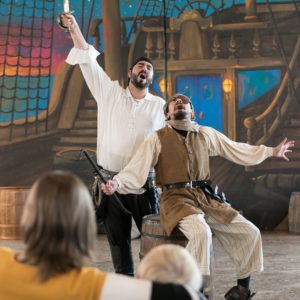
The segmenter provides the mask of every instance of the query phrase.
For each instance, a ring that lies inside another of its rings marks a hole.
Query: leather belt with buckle
[[[170,184],[162,185],[162,191],[171,190],[169,189],[184,188],[202,188],[210,184],[210,182],[209,181],[201,180],[199,181],[194,181],[182,182],[174,183]]]

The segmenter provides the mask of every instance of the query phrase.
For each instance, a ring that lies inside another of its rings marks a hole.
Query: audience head
[[[92,254],[93,244],[96,234],[96,224],[92,202],[89,191],[82,181],[76,176],[70,173],[59,171],[54,171],[41,177],[34,183],[27,199],[21,221],[21,227],[25,245],[25,251],[19,258],[24,262],[38,266],[38,276],[40,281],[44,281],[57,274],[66,272],[75,268],[80,268],[89,264]]]
[[[147,253],[140,263],[137,270],[137,277],[153,281],[164,283],[175,283],[189,286],[197,290],[201,289],[202,281],[202,277],[196,262],[189,252],[184,248],[180,246],[172,244],[165,244],[153,248]]]

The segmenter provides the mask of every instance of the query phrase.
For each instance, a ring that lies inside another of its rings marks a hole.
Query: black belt
[[[168,189],[183,188],[203,188],[210,185],[210,182],[205,180],[196,180],[198,181],[193,181],[181,182],[169,184],[163,185],[161,186],[162,190],[163,191],[170,190]]]
[[[104,176],[106,180],[108,180],[112,178],[120,172],[111,171],[103,168],[102,166],[98,165],[96,166],[98,166],[100,170],[102,175]],[[150,171],[148,174],[147,181],[153,181],[155,176],[155,172],[154,171]]]
[[[226,199],[225,194],[222,193],[221,195],[216,193],[210,185],[210,181],[208,180],[202,180],[200,181],[195,181],[181,182],[163,185],[161,187],[163,192],[164,191],[179,188],[201,188],[203,192],[211,197],[221,203],[229,204],[230,206],[230,202]]]

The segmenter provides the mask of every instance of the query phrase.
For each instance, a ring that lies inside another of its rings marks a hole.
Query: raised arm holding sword
[[[69,13],[68,1],[64,1],[64,12],[59,17],[59,21],[63,27],[68,29],[74,45],[69,54],[66,62],[72,65],[78,64],[89,88],[97,104],[97,162],[107,180],[124,168],[145,138],[150,133],[161,128],[165,125],[165,118],[163,112],[163,108],[165,101],[161,98],[150,93],[149,88],[152,82],[154,73],[152,60],[147,57],[138,57],[130,67],[128,71],[128,85],[126,89],[120,86],[119,82],[111,80],[95,59],[101,54],[91,45],[86,42],[73,15]],[[132,216],[140,230],[143,216],[158,212],[158,194],[154,183],[154,173],[152,169],[147,175],[143,184],[144,188],[138,192],[125,195],[117,195],[121,203],[132,215],[124,213],[120,205],[116,205],[115,201],[110,201],[104,193],[102,199],[104,203],[102,211],[98,214],[102,219],[110,246],[114,268],[116,272],[133,276],[134,271],[131,250],[131,228]]]

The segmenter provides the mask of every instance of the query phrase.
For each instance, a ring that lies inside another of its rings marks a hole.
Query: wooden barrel
[[[179,229],[175,228],[170,236],[167,236],[167,233],[163,229],[160,224],[160,218],[159,214],[151,214],[153,215],[148,215],[143,218],[141,238],[140,258],[142,258],[154,247],[163,244],[176,244],[185,247],[187,243],[187,239]]]
[[[300,183],[300,175],[298,174],[265,174],[255,178],[255,181],[262,184],[265,188],[272,190],[274,192],[280,192],[281,194],[285,194],[291,191],[299,189]]]
[[[174,244],[186,247],[188,240],[180,230],[176,227],[172,232],[170,236],[164,231],[160,224],[160,218],[159,214],[151,214],[153,215],[148,215],[143,218],[141,237],[140,258],[141,260],[153,247],[164,244]],[[211,251],[210,260],[210,276],[203,276],[203,287],[205,294],[210,297],[208,299],[213,300],[213,292],[214,262],[214,258],[213,251]]]
[[[291,195],[289,205],[288,217],[289,231],[290,233],[299,234],[300,234],[300,192],[292,192]]]
[[[25,202],[30,189],[29,187],[0,187],[0,239],[8,239],[6,240],[21,239],[20,226],[20,222]]]

